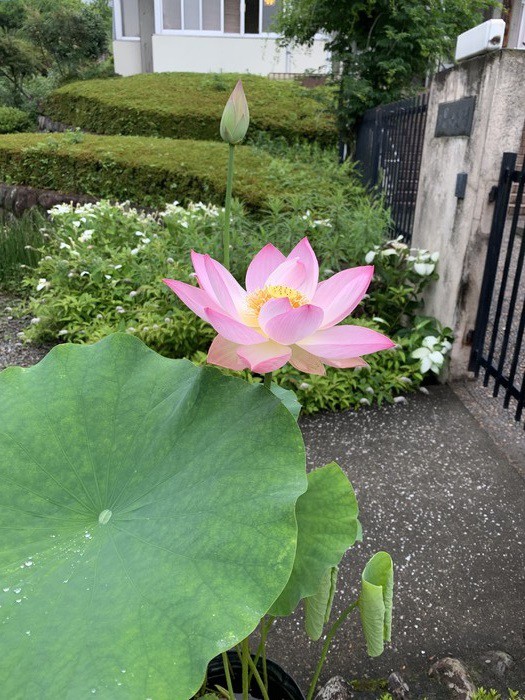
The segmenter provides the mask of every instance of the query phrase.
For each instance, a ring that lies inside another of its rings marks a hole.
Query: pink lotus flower
[[[373,266],[356,267],[339,272],[326,281],[318,282],[319,269],[317,259],[308,241],[304,237],[286,258],[272,243],[263,247],[250,263],[246,276],[246,290],[242,288],[227,269],[209,256],[192,252],[192,261],[200,287],[169,279],[163,280],[193,312],[212,325],[218,334],[212,342],[208,355],[209,363],[235,370],[249,369],[262,374],[278,369],[288,362],[302,372],[325,375],[324,365],[340,368],[367,366],[360,356],[392,347],[394,343],[387,337],[371,329],[354,325],[336,325],[353,311],[365,294],[373,274]]]

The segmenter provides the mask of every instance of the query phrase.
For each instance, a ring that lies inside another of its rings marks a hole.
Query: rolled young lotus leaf
[[[0,685],[2,697],[80,700],[86,697],[188,700],[201,685],[208,661],[249,634],[286,584],[293,565],[297,540],[295,504],[306,488],[304,447],[300,431],[288,410],[263,387],[225,376],[213,368],[198,368],[186,360],[170,360],[151,351],[135,337],[117,333],[92,346],[65,345],[54,348],[42,362],[29,369],[9,368],[0,373]]]
[[[377,552],[368,562],[362,574],[362,584],[359,599],[359,608],[362,626],[366,641],[368,654],[373,657],[381,655],[384,648],[384,642],[390,642],[393,599],[393,563],[389,554],[385,552]]]

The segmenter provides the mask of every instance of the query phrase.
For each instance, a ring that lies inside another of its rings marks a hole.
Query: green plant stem
[[[272,372],[267,372],[269,373],[264,374],[264,382],[263,380],[264,385],[267,389],[271,390],[272,376]]]
[[[268,634],[276,618],[272,616],[269,616],[261,620],[261,629],[260,640],[255,657],[254,662],[256,668],[262,656],[263,666],[263,678],[266,688],[268,688],[267,663],[266,662],[266,642]],[[253,675],[252,673],[250,676],[250,680]]]
[[[269,700],[269,697],[265,683],[263,681],[250,654],[247,658],[252,673],[255,678],[260,690],[264,700]]]
[[[248,676],[249,661],[250,657],[249,641],[247,637],[241,642],[242,656],[242,690],[243,700],[248,700],[249,681]]]
[[[223,263],[226,268],[229,269],[230,263],[230,229],[231,207],[232,193],[234,166],[234,145],[230,144],[229,147],[229,152],[227,176],[227,185],[226,190],[224,220],[223,243]]]
[[[235,700],[230,674],[228,657],[226,652],[222,652],[222,657],[225,675],[228,691],[231,700]]]
[[[308,690],[307,700],[312,700],[313,695],[317,685],[318,679],[327,656],[328,651],[333,638],[338,629],[348,616],[358,605],[358,601],[355,601],[344,610],[333,624],[328,633],[325,641],[317,667]]]

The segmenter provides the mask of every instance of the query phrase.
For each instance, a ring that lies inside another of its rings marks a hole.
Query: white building
[[[312,47],[287,49],[279,46],[279,36],[272,31],[272,21],[278,9],[280,0],[113,0],[115,71],[122,75],[150,72],[176,71],[201,72],[228,72],[261,74],[280,73],[328,72],[331,59],[324,49],[325,38],[316,38]]]

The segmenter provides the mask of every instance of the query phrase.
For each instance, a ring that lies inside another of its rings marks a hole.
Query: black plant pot
[[[268,692],[270,700],[306,700],[295,681],[277,663],[267,659],[268,683]],[[219,656],[212,660],[208,667],[208,684],[211,689],[216,684],[226,688],[226,681],[222,658]],[[231,677],[234,693],[242,693],[242,677],[241,662],[236,652],[229,651],[228,656],[231,667]],[[249,690],[251,699],[260,700],[262,696],[256,682],[253,678]],[[262,676],[262,665],[260,661],[257,667]]]

